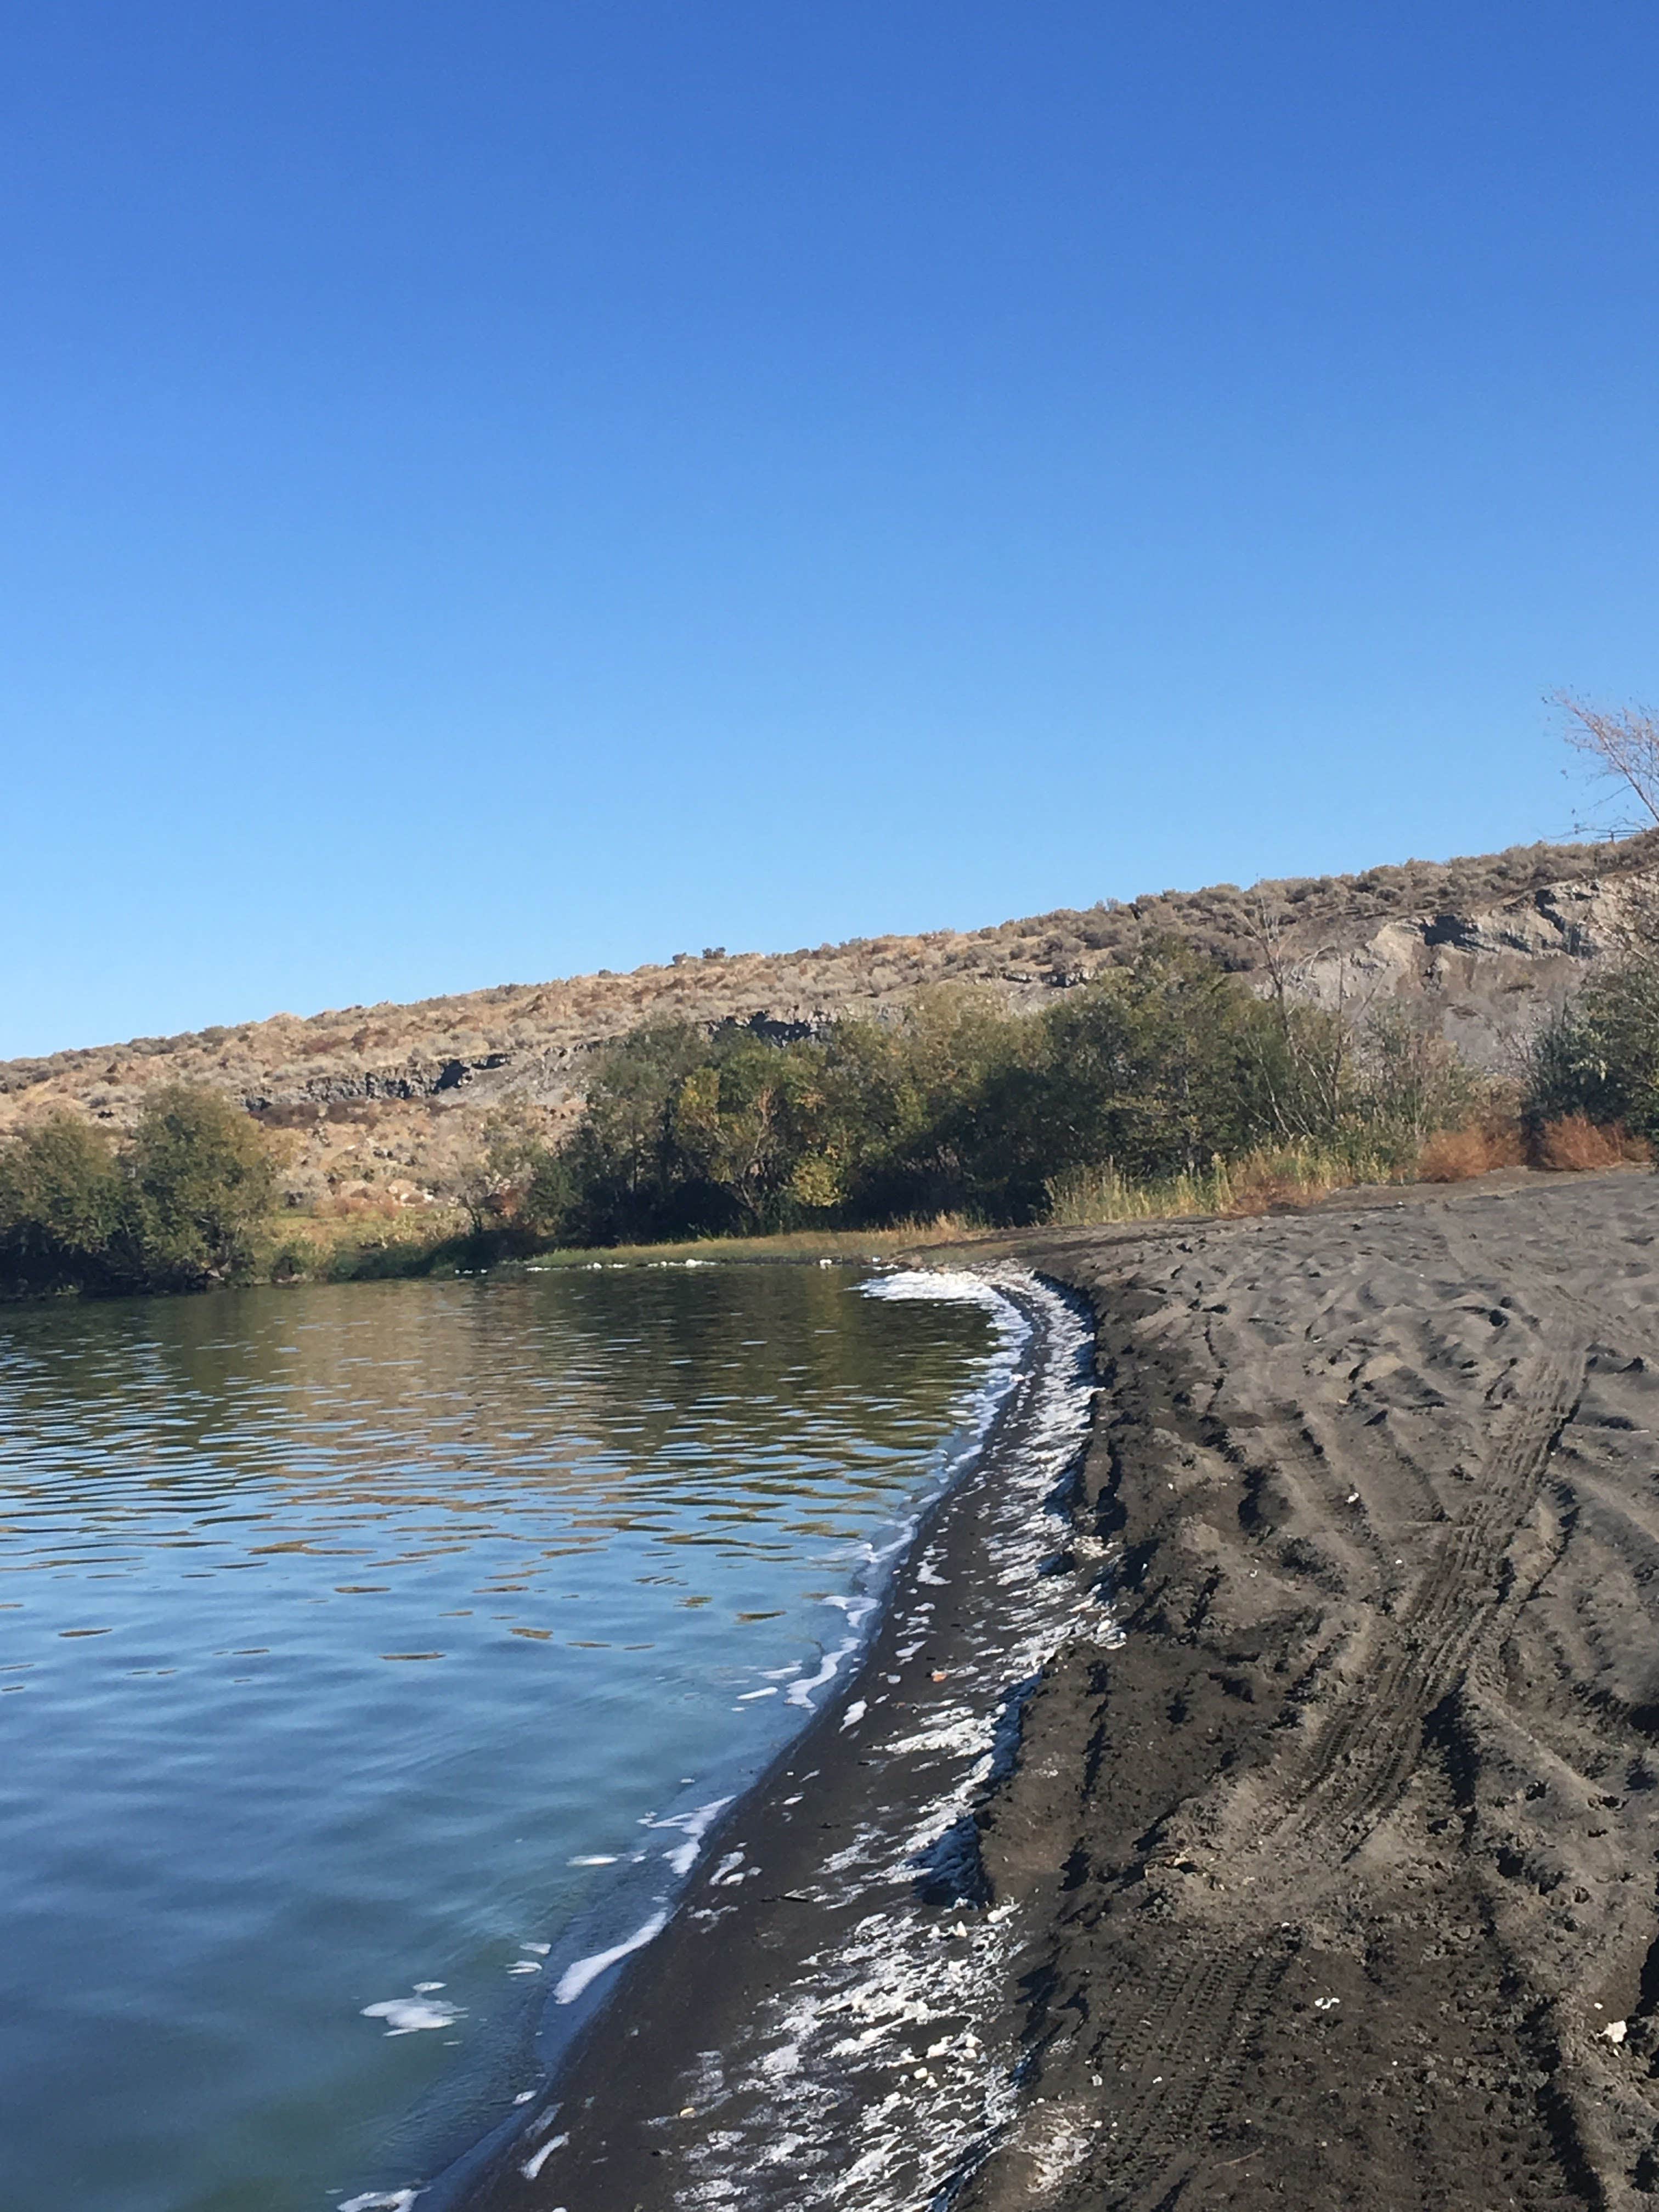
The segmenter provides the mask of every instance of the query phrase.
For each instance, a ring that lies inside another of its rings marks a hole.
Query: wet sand
[[[1070,1549],[1071,1513],[1094,1392],[1091,1326],[1082,1302],[1005,1269],[1001,1288],[1026,1327],[1015,1381],[973,1467],[923,1523],[855,1673],[827,1686],[812,1719],[769,1777],[704,1838],[697,1870],[668,1929],[634,1959],[544,2101],[418,2206],[477,2212],[738,2204],[752,2212],[841,2201],[874,2206],[924,2203],[959,2185],[1005,2127],[1022,2057],[1021,2023],[1006,2004],[1021,1932],[1018,1914],[992,1899],[980,1860],[978,1817],[1012,1765],[1023,1707],[1055,1650],[1073,1640],[1093,1648],[1111,1626],[1098,1594],[1099,1567],[1079,1573]]]
[[[541,2124],[542,2166],[515,2153],[488,2203],[597,2212],[696,2204],[1118,2208],[1134,2212],[1293,2204],[1361,2208],[1639,2207],[1659,2190],[1659,1178],[1628,1172],[1357,1198],[1285,1218],[1023,1239],[1021,1257],[1091,1300],[1103,1390],[1062,1535],[1036,1565],[992,1533],[1022,1447],[1016,1418],[914,1560],[864,1673],[738,1818],[742,1850],[629,1976]],[[952,1670],[973,1680],[975,1711],[1042,1646],[1041,1680],[1005,1705],[995,1771],[913,1748],[949,1737]],[[903,1856],[942,1785],[956,1811],[933,1845]],[[1092,1603],[1103,1565],[1110,1570],[1118,1641]]]

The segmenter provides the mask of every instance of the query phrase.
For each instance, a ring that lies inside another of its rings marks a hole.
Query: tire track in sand
[[[1498,1414],[1469,1511],[1448,1527],[1400,1620],[1396,1649],[1377,1674],[1353,1686],[1322,1729],[1310,1771],[1299,1783],[1291,1779],[1277,1812],[1269,1810],[1258,1849],[1268,1857],[1292,1849],[1297,1857],[1351,1856],[1401,1796],[1423,1751],[1424,1723],[1462,1678],[1477,1646],[1498,1613],[1505,1594],[1503,1563],[1516,1534],[1537,1501],[1549,1461],[1578,1401],[1587,1346],[1579,1341],[1563,1355],[1540,1347],[1526,1385]]]

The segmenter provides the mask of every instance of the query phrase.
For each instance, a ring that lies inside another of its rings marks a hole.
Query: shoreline
[[[1030,1330],[1012,1386],[975,1456],[921,1522],[863,1650],[777,1762],[708,1832],[699,1867],[664,1929],[626,1962],[567,2055],[547,2094],[416,2197],[423,2212],[499,2212],[570,2203],[586,2208],[732,2201],[793,2207],[829,2180],[855,2139],[866,2167],[862,2202],[897,2205],[951,2182],[1006,2123],[1008,2076],[1020,2056],[995,2021],[1013,1930],[987,1898],[976,1849],[978,1809],[1008,1765],[1031,1680],[1060,1641],[1109,1633],[1095,1563],[1074,1559],[1052,1496],[1079,1458],[1092,1398],[1092,1339],[1077,1301],[1040,1282],[1006,1274],[994,1286],[1019,1309]],[[1006,1587],[1011,1601],[988,1623],[961,1601],[966,1567]]]
[[[1659,1181],[1617,1172],[1548,1183],[1425,1191],[1144,1240],[1073,1240],[1030,1256],[1091,1295],[1109,1390],[1079,1506],[1118,1547],[1121,1646],[1093,1679],[1064,1654],[1031,1705],[1021,1767],[988,1811],[984,1856],[994,1883],[1038,1926],[1020,1996],[1030,2078],[1018,2124],[959,2199],[962,2212],[1024,2212],[1039,2205],[1254,2212],[1289,2202],[1373,2211],[1635,2210],[1659,2190],[1659,1516],[1652,1504],[1659,1399]]]
[[[1342,1195],[1294,1215],[1026,1235],[1000,1249],[1092,1305],[1099,1403],[1048,1559],[1006,1572],[988,1519],[999,1501],[1013,1514],[1022,1441],[1015,1413],[919,1538],[859,1671],[728,1821],[677,1920],[624,1971],[529,2138],[461,2199],[467,2212],[778,2212],[803,2204],[962,2212],[1264,2212],[1285,2202],[1443,2212],[1637,2210],[1659,2191],[1659,1179],[1610,1174]],[[957,1674],[996,1691],[975,1759],[949,1770]]]

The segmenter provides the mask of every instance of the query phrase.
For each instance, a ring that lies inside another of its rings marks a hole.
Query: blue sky
[[[1564,684],[1613,702],[1658,696],[1657,13],[1649,5],[979,4],[979,0],[493,0],[64,4],[8,9],[0,94],[0,684],[6,962],[0,1052],[15,1053],[666,957],[981,921],[1145,890],[1449,854],[1569,832],[1581,808],[1541,695]]]

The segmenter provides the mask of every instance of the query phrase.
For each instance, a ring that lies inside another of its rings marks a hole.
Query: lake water
[[[0,2203],[15,2212],[321,2212],[431,2175],[537,2085],[565,2027],[605,1991],[590,1964],[659,1911],[714,1802],[744,1786],[802,1719],[908,1517],[967,1445],[998,1346],[997,1316],[981,1303],[872,1299],[841,1268],[628,1268],[15,1310],[0,1316]]]

